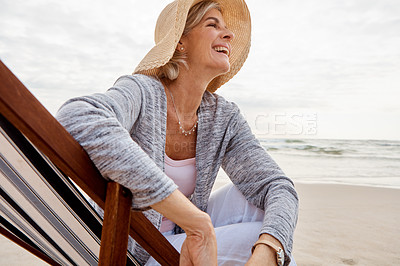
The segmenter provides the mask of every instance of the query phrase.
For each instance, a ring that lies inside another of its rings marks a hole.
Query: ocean
[[[259,139],[262,145],[283,170],[294,182],[305,183],[328,183],[358,185],[395,188],[400,189],[400,141],[384,140],[345,140],[323,139]],[[219,182],[224,181],[228,178],[225,173],[221,171],[219,175]]]

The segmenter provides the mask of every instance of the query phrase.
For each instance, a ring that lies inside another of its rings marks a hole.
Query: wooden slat
[[[107,186],[107,190],[104,214],[99,261],[99,265],[105,266],[112,265],[126,265],[126,256],[128,244],[128,239],[130,224],[130,209],[132,202],[132,196],[131,192],[118,183],[113,182],[109,182]]]
[[[19,130],[44,154],[63,172],[66,174],[94,200],[98,205],[104,209],[107,183],[95,167],[87,154],[79,144],[40,103],[0,60],[0,112]],[[142,213],[131,211],[130,235],[158,261],[163,265],[179,265],[179,254]]]
[[[140,212],[131,212],[131,228],[130,235],[144,248],[162,265],[179,265],[179,258],[180,254],[168,242],[165,237],[159,238],[149,238],[148,235],[153,235],[153,231],[155,227],[150,223],[148,223],[148,219]],[[142,224],[140,228],[134,225],[138,224]],[[160,241],[160,243],[156,243]]]
[[[75,140],[12,73],[0,60],[0,112],[38,148],[42,152],[58,167],[85,191],[100,207],[104,208],[104,201],[106,193],[106,183],[92,163],[87,154],[79,144]]]
[[[18,245],[22,247],[30,252],[34,255],[51,265],[61,265],[43,253],[33,247],[20,239],[1,226],[0,227],[0,234],[1,234]]]

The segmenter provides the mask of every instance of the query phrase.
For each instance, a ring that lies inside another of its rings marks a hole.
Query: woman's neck
[[[199,77],[188,72],[180,73],[178,78],[172,81],[163,79],[163,83],[168,87],[166,93],[171,93],[174,100],[174,103],[177,111],[182,120],[191,120],[196,114],[201,102],[204,93],[208,85],[208,81],[204,81]]]

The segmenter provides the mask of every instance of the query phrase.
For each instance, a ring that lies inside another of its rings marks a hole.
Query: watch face
[[[279,249],[278,253],[277,251],[277,260],[278,266],[283,266],[284,264],[284,253],[282,249]]]

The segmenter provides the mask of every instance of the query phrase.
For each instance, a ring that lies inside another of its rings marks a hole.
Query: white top
[[[182,160],[174,160],[170,158],[165,154],[164,166],[165,170],[165,174],[173,180],[178,187],[179,190],[187,197],[193,194],[195,188],[196,182],[196,165],[195,158],[191,158]],[[175,224],[167,218],[163,217],[161,226],[160,231],[163,233],[174,229]]]

